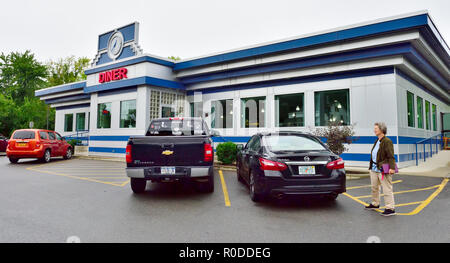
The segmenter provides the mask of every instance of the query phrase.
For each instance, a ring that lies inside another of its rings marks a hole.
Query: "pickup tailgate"
[[[130,138],[130,143],[132,146],[131,157],[133,161],[131,165],[135,167],[162,166],[195,166],[208,165],[204,161],[204,144],[208,142],[208,137],[204,136],[147,136],[145,137],[134,137]]]

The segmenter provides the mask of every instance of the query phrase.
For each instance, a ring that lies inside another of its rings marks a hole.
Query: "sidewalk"
[[[412,166],[400,169],[398,174],[411,175],[421,176],[438,177],[446,177],[450,176],[450,150],[443,150],[437,154],[433,154],[433,158],[427,158],[425,162],[422,161],[418,166]]]

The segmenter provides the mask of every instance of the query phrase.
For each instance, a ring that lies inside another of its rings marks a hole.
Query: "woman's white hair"
[[[385,123],[383,122],[378,122],[373,125],[377,126],[378,126],[378,127],[382,132],[385,136],[387,133],[387,127]]]

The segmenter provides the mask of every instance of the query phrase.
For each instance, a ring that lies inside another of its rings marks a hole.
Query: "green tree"
[[[177,61],[181,60],[181,58],[177,56],[170,56],[167,58],[173,61]]]
[[[7,55],[3,53],[0,56],[0,90],[3,95],[10,98],[21,105],[26,97],[34,97],[34,91],[46,87],[47,67],[36,60],[33,54],[28,50],[23,53],[17,52],[13,52]]]
[[[11,98],[9,98],[2,94],[0,94],[0,133],[4,135],[9,137],[12,131],[16,125],[17,120],[15,118],[17,114],[16,106],[14,102]]]
[[[90,59],[86,57],[75,58],[75,56],[71,56],[69,57],[63,58],[56,61],[51,61],[47,64],[48,70],[48,76],[47,81],[49,87],[78,81],[85,80],[86,76],[84,73],[85,68],[89,67]]]

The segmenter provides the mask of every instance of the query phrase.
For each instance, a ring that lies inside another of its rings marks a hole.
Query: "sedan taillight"
[[[331,170],[338,169],[344,169],[344,160],[341,158],[338,159],[327,164],[326,167]]]
[[[283,163],[269,160],[263,158],[259,158],[260,165],[260,169],[263,170],[279,171],[283,171],[287,169],[287,165]]]
[[[132,163],[132,157],[131,153],[132,149],[132,145],[127,145],[126,150],[126,163]]]
[[[207,162],[211,162],[213,159],[213,149],[211,144],[204,144],[204,161]]]

